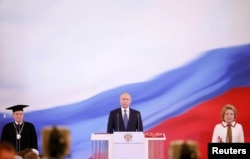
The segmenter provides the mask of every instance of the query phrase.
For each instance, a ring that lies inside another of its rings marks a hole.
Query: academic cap
[[[23,108],[28,107],[28,105],[14,105],[16,106],[12,106],[5,109],[10,110],[12,110],[14,112],[19,111],[23,111]]]

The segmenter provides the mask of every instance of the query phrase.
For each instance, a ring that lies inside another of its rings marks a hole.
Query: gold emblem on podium
[[[132,134],[128,133],[123,135],[125,136],[124,137],[125,141],[129,142],[132,141],[132,137],[133,138]]]

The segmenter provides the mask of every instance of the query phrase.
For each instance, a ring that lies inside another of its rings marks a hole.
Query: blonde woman
[[[213,143],[243,143],[244,141],[244,134],[243,130],[242,125],[236,122],[237,112],[236,108],[232,105],[230,104],[228,104],[223,107],[221,112],[222,122],[216,125],[215,126],[213,133],[212,140]]]

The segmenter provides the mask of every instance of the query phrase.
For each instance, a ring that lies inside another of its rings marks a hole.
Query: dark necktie
[[[232,143],[232,131],[231,124],[228,124],[227,127],[227,131],[226,142],[228,143]]]
[[[124,123],[125,129],[127,129],[128,117],[127,112],[128,111],[124,110]]]

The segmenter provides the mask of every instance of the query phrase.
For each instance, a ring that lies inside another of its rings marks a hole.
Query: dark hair
[[[7,150],[7,151],[16,153],[16,151],[13,145],[7,142],[0,142],[0,151],[3,150]]]
[[[26,153],[33,151],[31,149],[27,148],[26,149],[19,151],[17,154],[23,158],[24,158],[25,154],[28,154]]]
[[[61,133],[57,128],[56,126],[53,126],[52,131],[50,132],[48,148],[49,150],[49,156],[52,157],[57,157],[57,158],[65,155],[66,147],[66,142],[63,135]]]
[[[40,157],[35,153],[36,152],[30,151],[26,153],[23,158],[26,159],[37,159]]]
[[[185,141],[181,147],[180,154],[180,158],[178,159],[197,159],[198,157],[195,151],[196,150],[194,150],[191,148],[190,147]]]

